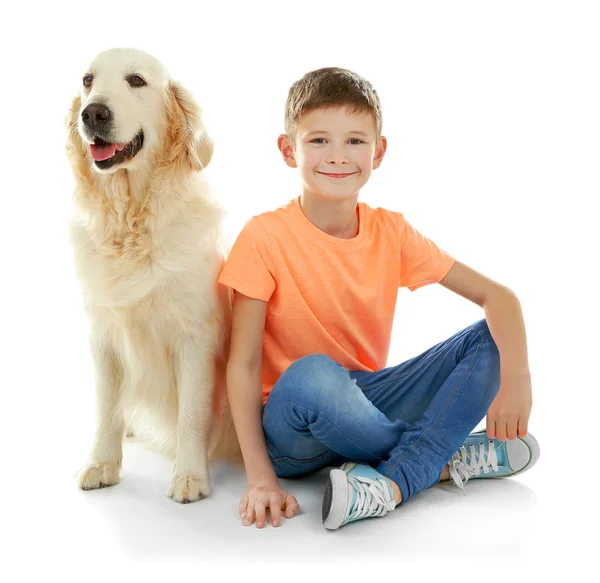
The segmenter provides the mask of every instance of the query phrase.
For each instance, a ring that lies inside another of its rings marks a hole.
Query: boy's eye
[[[320,144],[324,143],[325,138],[316,138],[312,140],[311,139],[311,143],[318,143]],[[352,145],[357,145],[361,143],[365,143],[363,141],[357,138],[353,138],[349,140],[354,144]]]

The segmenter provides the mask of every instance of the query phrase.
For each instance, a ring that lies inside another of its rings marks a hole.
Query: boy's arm
[[[262,424],[262,347],[267,303],[236,292],[234,300],[230,353],[227,368],[227,383],[231,410],[245,465],[249,485],[278,482],[267,451]]]
[[[526,436],[528,429],[528,422],[532,406],[531,381],[528,359],[525,325],[519,300],[512,290],[488,278],[460,262],[456,261],[446,276],[439,283],[446,288],[477,304],[484,309],[487,323],[500,355],[500,391],[487,413],[487,436],[501,439],[513,439]]]
[[[249,490],[243,495],[239,505],[239,511],[245,525],[250,525],[256,520],[257,527],[262,528],[266,523],[266,509],[270,509],[272,526],[279,526],[282,514],[289,520],[300,510],[297,500],[280,487],[267,450],[262,423],[262,347],[267,303],[236,292],[234,300],[230,354],[227,369],[227,383],[231,410],[246,469]]]

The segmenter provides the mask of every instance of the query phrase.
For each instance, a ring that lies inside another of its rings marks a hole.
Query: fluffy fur
[[[67,154],[75,176],[74,214],[70,229],[76,272],[83,288],[84,304],[92,326],[90,340],[95,372],[97,407],[96,435],[87,465],[78,476],[80,487],[88,490],[118,483],[124,432],[133,432],[176,460],[168,494],[179,503],[197,500],[211,493],[207,460],[216,458],[241,459],[226,395],[225,372],[232,302],[228,291],[215,283],[224,259],[220,231],[222,209],[213,198],[201,171],[212,158],[212,143],[202,122],[201,112],[190,93],[180,84],[171,80],[163,66],[151,56],[134,49],[113,49],[96,56],[87,73],[93,78],[90,88],[82,84],[81,94],[74,99],[67,118]],[[96,132],[82,121],[86,106],[100,102],[111,110],[110,127],[98,129],[107,140],[124,145],[143,131],[143,146],[135,156],[101,171],[89,152]],[[146,84],[136,87],[126,80],[137,74]]]

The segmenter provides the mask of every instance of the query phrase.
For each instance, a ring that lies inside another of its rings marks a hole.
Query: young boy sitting
[[[382,115],[378,95],[369,82],[346,69],[328,68],[310,72],[290,87],[285,113],[285,133],[277,143],[287,166],[299,169],[303,193],[282,207],[250,218],[239,235],[218,280],[235,290],[230,358],[227,369],[229,400],[247,471],[248,489],[238,506],[244,525],[264,526],[268,507],[274,527],[298,512],[298,501],[280,486],[277,478],[301,476],[328,466],[342,466],[331,470],[323,499],[322,518],[326,529],[335,529],[356,519],[382,516],[438,481],[450,480],[463,489],[467,479],[505,477],[530,469],[539,456],[539,446],[528,430],[532,399],[524,324],[520,304],[513,292],[452,258],[408,223],[402,214],[358,202],[359,192],[383,159],[388,141],[382,135]],[[385,369],[398,290],[407,286],[411,291],[435,282],[482,307],[486,317],[413,359]],[[470,433],[487,413],[487,430]]]

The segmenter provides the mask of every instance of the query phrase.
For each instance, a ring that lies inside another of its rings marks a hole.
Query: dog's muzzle
[[[102,103],[93,103],[86,106],[81,113],[81,118],[89,137],[94,142],[89,145],[91,155],[97,168],[105,170],[134,157],[143,146],[144,135],[141,129],[132,140],[126,143],[119,143],[111,141],[111,134],[113,118],[111,110]]]

